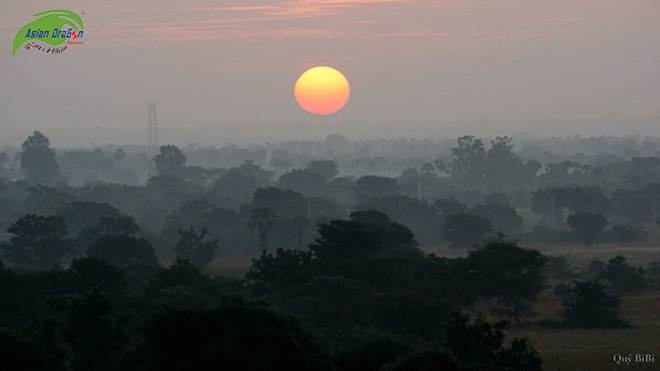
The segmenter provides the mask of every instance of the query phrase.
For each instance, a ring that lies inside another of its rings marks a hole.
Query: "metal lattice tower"
[[[150,102],[149,105],[148,129],[148,146],[153,148],[157,148],[159,146],[158,135],[157,119],[156,112],[156,106],[155,102]]]

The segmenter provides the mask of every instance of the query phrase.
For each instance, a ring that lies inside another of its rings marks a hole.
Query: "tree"
[[[107,217],[105,216],[100,218],[96,228],[99,234],[110,236],[134,236],[140,232],[140,228],[132,217],[123,215],[116,217]]]
[[[225,297],[216,307],[187,310],[168,308],[162,313],[154,317],[146,327],[144,335],[131,354],[127,357],[122,369],[129,371],[173,370],[176,364],[176,369],[204,371],[217,370],[219,366],[224,370],[244,370],[249,371],[278,370],[324,371],[333,369],[322,350],[320,341],[297,319],[263,303],[248,302],[241,298]]]
[[[144,238],[134,236],[140,231],[132,218],[124,216],[117,218],[102,218],[98,225],[93,230],[90,234],[96,237],[95,242],[87,249],[87,256],[103,259],[112,264],[122,267],[132,264],[134,262],[142,262],[153,266],[158,265],[158,261],[151,243]]]
[[[491,203],[485,205],[479,204],[474,206],[471,211],[472,214],[488,219],[491,222],[493,229],[501,232],[508,236],[515,236],[520,234],[523,226],[523,218],[520,216],[515,208],[508,204]]]
[[[159,147],[159,154],[154,157],[156,169],[159,175],[167,175],[176,176],[180,174],[186,162],[186,158],[179,148],[173,145],[167,145]]]
[[[327,160],[317,160],[309,162],[306,166],[306,170],[316,174],[320,176],[326,180],[326,181],[330,181],[338,175],[338,165],[335,161]]]
[[[269,162],[269,166],[275,169],[279,172],[286,171],[292,166],[292,162],[285,151],[281,150],[277,150],[272,153],[271,158]]]
[[[111,293],[118,294],[124,293],[126,287],[125,272],[121,269],[101,259],[92,257],[84,257],[73,260],[70,267],[70,271],[74,273],[78,279],[77,280],[82,288],[89,289],[97,287],[104,291]]]
[[[11,235],[9,244],[5,245],[6,257],[15,264],[36,265],[43,267],[50,267],[55,264],[59,264],[60,259],[71,251],[71,246],[69,242],[64,239],[67,234],[67,228],[66,224],[62,218],[58,216],[40,216],[32,214],[28,214],[14,222],[6,231]]]
[[[530,304],[542,291],[545,287],[545,278],[543,270],[547,261],[546,257],[536,250],[522,249],[514,242],[505,241],[500,239],[491,241],[482,248],[470,252],[465,262],[465,269],[472,273],[474,281],[481,296],[487,299],[493,299],[495,303],[494,312],[509,318],[513,318],[517,320],[522,316],[530,313]]]
[[[504,343],[505,336],[504,331],[507,322],[489,323],[481,314],[476,317],[472,323],[468,315],[454,314],[447,325],[446,334],[444,344],[457,358],[465,363],[470,369],[532,371],[541,371],[543,363],[542,359],[526,338],[514,338],[507,348]]]
[[[338,276],[359,280],[377,286],[389,287],[393,285],[400,285],[410,274],[411,266],[418,262],[422,255],[421,251],[417,247],[417,243],[411,230],[401,224],[391,221],[389,217],[383,213],[371,210],[350,213],[351,220],[332,220],[327,223],[319,224],[318,231],[319,237],[308,247],[314,254],[317,264],[317,275]]]
[[[444,239],[450,242],[453,247],[470,247],[482,241],[491,229],[491,223],[488,219],[478,216],[465,213],[460,213],[449,216],[445,221],[443,227],[443,231]]]
[[[256,280],[262,280],[274,285],[302,284],[308,281],[312,276],[312,262],[313,256],[311,252],[299,250],[286,250],[282,248],[277,248],[274,255],[266,250],[263,251],[259,259],[252,258],[252,265],[246,275],[246,278]]]
[[[579,241],[584,244],[589,245],[593,244],[598,241],[604,229],[608,224],[607,220],[603,215],[589,212],[577,212],[570,215],[567,219],[567,223],[573,230],[578,240]]]
[[[118,307],[111,295],[95,287],[71,299],[62,297],[49,300],[53,311],[58,312],[63,319],[65,338],[74,351],[73,364],[76,370],[94,371],[109,370],[111,365],[118,365],[121,353],[127,346],[129,341],[128,312]]]
[[[177,287],[184,287],[188,290],[201,286],[201,283],[208,278],[201,273],[199,268],[191,263],[188,259],[177,257],[172,265],[168,268],[160,267],[151,276],[144,289],[145,295],[154,298],[158,298],[165,289]]]
[[[56,154],[50,147],[50,142],[48,138],[38,131],[34,131],[22,145],[22,151],[20,154],[20,165],[28,180],[34,183],[46,185],[54,185],[58,183],[62,180],[57,162]]]
[[[60,322],[53,316],[48,316],[36,324],[28,325],[18,334],[6,328],[0,327],[0,369],[4,370],[21,371],[46,370],[59,371],[71,371],[71,351],[60,334]]]
[[[391,333],[373,328],[345,325],[326,326],[322,331],[322,336],[327,340],[330,356],[337,370],[348,371],[381,370],[381,367],[414,350],[410,340]]]
[[[117,148],[113,154],[113,158],[120,167],[123,161],[127,156],[126,152],[121,148]]]
[[[294,217],[292,221],[292,225],[294,226],[298,248],[302,248],[303,242],[304,237],[310,225],[310,222],[307,216],[301,215],[297,215],[299,216]]]
[[[284,188],[296,191],[308,196],[320,196],[325,193],[326,185],[326,179],[322,176],[316,173],[306,169],[304,170],[294,169],[280,176],[278,181],[279,185]]]
[[[121,215],[117,208],[107,203],[86,202],[77,201],[69,203],[59,208],[58,214],[63,217],[72,235],[76,235],[83,230],[98,224],[103,217],[110,217],[115,218]]]
[[[643,228],[633,225],[625,224],[627,225],[616,225],[612,227],[610,232],[611,238],[617,243],[622,244],[630,244],[643,241],[647,238],[647,232]]]
[[[469,369],[465,366],[447,349],[439,345],[426,346],[397,359],[381,368],[382,371],[434,371],[438,370],[449,371],[468,371]]]
[[[562,302],[562,308],[561,315],[569,326],[581,328],[599,328],[620,327],[626,324],[619,319],[619,307],[622,301],[617,297],[607,293],[604,285],[597,281],[589,281],[587,282],[575,282],[566,298]]]
[[[434,205],[438,212],[445,218],[454,214],[463,213],[468,212],[468,206],[462,202],[454,198],[442,198],[435,201]]]
[[[644,290],[647,286],[644,276],[644,269],[630,266],[626,261],[625,257],[620,255],[610,259],[605,269],[600,276],[607,281],[617,290],[624,292],[636,292]]]
[[[354,188],[355,193],[360,199],[365,200],[374,197],[385,197],[398,195],[400,192],[400,188],[395,178],[368,175],[359,178],[356,182]]]
[[[463,180],[473,184],[477,184],[484,179],[485,175],[483,167],[486,160],[487,154],[483,144],[482,140],[469,135],[465,135],[457,139],[457,147],[451,148],[452,160],[446,164],[441,161],[436,161],[435,166],[442,172],[448,174],[457,179]]]
[[[257,208],[252,211],[247,225],[249,230],[253,232],[258,231],[259,244],[261,250],[267,250],[268,246],[268,233],[277,225],[277,215],[271,210],[267,208]]]
[[[206,267],[214,258],[218,248],[218,239],[206,240],[207,234],[207,230],[203,229],[198,232],[192,227],[189,230],[179,230],[180,238],[175,247],[175,251],[178,257],[189,259],[194,264],[201,268]]]

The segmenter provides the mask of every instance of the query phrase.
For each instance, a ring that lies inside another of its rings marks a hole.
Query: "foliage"
[[[517,319],[521,316],[529,313],[529,302],[535,299],[538,294],[545,288],[545,277],[542,271],[548,259],[538,251],[519,248],[515,243],[502,240],[493,240],[481,248],[470,252],[466,260],[466,269],[473,273],[475,283],[481,296],[488,299],[494,299],[496,304],[495,311],[507,317]]]
[[[582,244],[591,245],[598,241],[604,229],[608,223],[607,219],[603,215],[590,212],[577,212],[570,215],[567,219],[567,224],[572,228],[576,235],[576,237]]]
[[[274,228],[277,224],[277,215],[271,210],[267,208],[258,208],[253,210],[248,221],[247,226],[250,231],[257,231],[259,239],[259,247],[263,250],[268,248],[268,235],[272,228]]]
[[[103,235],[92,244],[87,251],[87,255],[105,260],[114,265],[121,267],[129,265],[135,261],[141,261],[153,265],[158,265],[158,260],[152,246],[147,240],[141,237],[135,237],[127,235]]]
[[[50,142],[48,138],[38,131],[34,131],[32,135],[22,144],[22,151],[20,154],[20,165],[28,180],[34,183],[46,185],[54,185],[58,183],[62,180],[59,170],[59,166],[57,162],[57,157],[53,149],[50,148]]]
[[[128,314],[125,310],[117,307],[112,296],[95,287],[74,298],[60,298],[51,300],[53,310],[57,311],[63,319],[64,336],[68,344],[74,351],[73,363],[74,369],[82,371],[111,370],[116,368],[123,350],[127,347],[129,339]]]
[[[617,290],[621,292],[636,292],[644,290],[647,286],[644,275],[644,270],[641,268],[636,268],[627,264],[625,257],[619,255],[609,261],[604,271],[600,275],[602,279],[606,280]]]
[[[4,370],[21,371],[48,370],[57,371],[71,371],[71,350],[63,340],[60,331],[60,324],[56,317],[48,316],[37,324],[27,326],[18,334],[6,328],[0,327],[0,369]]]
[[[450,216],[446,219],[442,228],[445,240],[449,241],[452,247],[471,247],[481,242],[491,230],[492,225],[488,219],[478,216],[465,213],[458,213]]]
[[[154,158],[155,166],[159,175],[173,175],[175,176],[180,174],[186,162],[186,158],[179,148],[173,145],[168,145],[159,147],[159,153]]]
[[[168,309],[151,320],[145,330],[145,337],[126,360],[123,369],[144,371],[155,370],[217,370],[219,364],[225,370],[285,370],[290,369],[319,371],[333,369],[322,350],[320,341],[297,319],[261,303],[255,303],[236,298],[225,298],[217,307],[209,309],[187,310]]]
[[[62,218],[57,216],[41,216],[32,214],[28,214],[14,222],[6,231],[11,235],[10,242],[4,246],[6,253],[6,257],[15,264],[24,265],[37,265],[43,267],[49,267],[53,265],[58,264],[61,258],[71,251],[71,246],[69,242],[64,239],[67,233],[67,228],[66,224]]]
[[[450,371],[466,371],[470,369],[465,366],[446,348],[439,345],[429,345],[421,348],[404,356],[399,358],[395,361],[384,366],[380,371],[433,371],[437,370]]]
[[[341,325],[326,327],[321,329],[322,336],[326,343],[330,357],[337,369],[341,370],[350,371],[379,370],[382,366],[395,360],[398,356],[402,356],[413,350],[411,342],[405,338],[397,335],[372,328]]]
[[[312,253],[307,251],[297,250],[286,250],[282,248],[277,248],[274,256],[271,252],[264,250],[258,259],[252,258],[252,265],[246,275],[247,279],[262,280],[274,285],[289,284],[303,284],[311,278],[312,274]]]
[[[206,240],[207,234],[208,233],[206,229],[202,229],[200,232],[196,232],[192,226],[189,230],[179,230],[180,238],[175,248],[177,256],[188,259],[194,264],[201,268],[205,268],[214,258],[218,247],[218,239]]]
[[[607,293],[604,285],[597,281],[588,281],[586,282],[575,282],[567,297],[562,302],[562,308],[561,315],[567,325],[572,327],[583,328],[602,328],[621,327],[627,325],[623,321],[619,319],[619,307],[622,301],[617,297]]]
[[[475,368],[489,370],[506,370],[527,371],[542,370],[543,361],[527,339],[513,338],[508,348],[504,343],[505,336],[504,329],[507,322],[488,323],[482,315],[478,315],[471,324],[470,317],[466,315],[454,314],[446,327],[447,336],[444,344],[458,359]]]

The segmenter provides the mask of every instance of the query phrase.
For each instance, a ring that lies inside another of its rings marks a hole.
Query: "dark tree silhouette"
[[[480,313],[472,322],[468,315],[454,314],[448,324],[446,330],[447,334],[445,342],[446,347],[472,370],[500,370],[541,371],[543,363],[542,359],[526,338],[514,338],[508,347],[504,345],[505,335],[504,330],[506,322],[489,323]]]
[[[121,148],[117,148],[113,154],[113,158],[118,166],[121,166],[123,161],[127,156],[126,152]]]
[[[218,249],[218,244],[220,242],[216,239],[210,240],[206,240],[208,233],[206,229],[202,229],[198,232],[192,227],[187,230],[179,230],[180,237],[175,247],[175,251],[178,257],[189,259],[194,264],[202,269],[206,267],[214,258]]]
[[[252,210],[247,226],[250,231],[259,233],[258,234],[260,250],[266,250],[268,247],[268,233],[277,225],[277,215],[271,210],[267,208],[260,208]]]
[[[49,316],[35,324],[29,325],[17,334],[6,328],[0,327],[0,369],[4,370],[21,371],[48,370],[57,371],[71,371],[71,351],[60,334],[60,321],[53,316]]]
[[[40,216],[32,214],[28,214],[14,222],[6,231],[11,235],[10,242],[4,246],[7,259],[16,264],[25,265],[37,265],[43,267],[50,267],[59,263],[60,259],[70,252],[72,248],[71,244],[65,239],[67,232],[67,228],[66,224],[62,218],[57,216]]]
[[[179,148],[173,145],[167,145],[159,147],[159,153],[154,158],[156,169],[159,175],[164,175],[179,176],[186,162],[186,159],[183,153],[179,149]]]
[[[38,131],[34,131],[32,135],[22,144],[22,151],[20,154],[20,165],[28,180],[34,183],[46,185],[54,185],[58,183],[62,180],[59,170],[56,153],[50,147],[50,142],[48,138]]]
[[[74,350],[73,365],[75,370],[103,371],[115,368],[118,366],[122,352],[128,344],[129,339],[128,312],[118,307],[110,294],[104,292],[97,288],[93,288],[84,292],[79,296],[72,298],[61,297],[50,301],[52,310],[56,311],[63,318],[64,336],[68,343]]]
[[[338,175],[338,165],[335,161],[327,160],[316,160],[309,162],[306,166],[306,170],[316,174],[324,178],[326,181],[330,181]]]
[[[475,215],[464,213],[450,215],[445,221],[443,227],[443,231],[444,239],[450,242],[453,247],[470,247],[481,242],[491,230],[491,223],[488,219]]]
[[[589,281],[587,282],[575,282],[567,296],[562,302],[562,308],[561,315],[569,326],[581,328],[597,328],[620,327],[625,325],[625,322],[621,321],[619,317],[619,307],[622,301],[617,297],[612,295],[607,292],[604,285],[597,281]]]
[[[244,370],[248,371],[279,370],[323,371],[333,369],[323,353],[318,339],[301,323],[296,318],[260,303],[251,303],[238,298],[225,298],[219,306],[209,309],[183,310],[169,309],[162,314],[157,315],[146,327],[145,335],[134,351],[127,359],[122,369],[146,371],[157,370],[189,370],[206,371],[217,370],[219,366],[224,370]]]
[[[576,236],[577,240],[584,244],[589,245],[596,243],[601,236],[604,229],[608,224],[607,220],[603,215],[589,212],[578,212],[570,215],[567,219],[567,223],[573,230]]]
[[[474,281],[481,296],[495,301],[494,312],[503,316],[517,320],[522,316],[530,313],[530,304],[541,292],[545,287],[545,279],[543,269],[547,261],[546,257],[536,250],[522,249],[514,242],[505,241],[500,239],[489,242],[484,247],[471,252],[465,262],[467,271],[472,272]]]
[[[381,368],[381,371],[434,371],[438,370],[449,371],[467,371],[471,369],[464,366],[447,348],[437,345],[432,345],[421,348],[404,356],[399,358],[395,361],[388,364]]]
[[[306,233],[310,226],[310,222],[307,216],[302,215],[298,215],[292,219],[292,224],[295,230],[296,239],[299,250],[303,247],[303,241]]]
[[[356,182],[354,188],[355,193],[360,199],[365,200],[374,197],[385,197],[398,195],[400,192],[399,184],[395,178],[368,175],[359,178]]]

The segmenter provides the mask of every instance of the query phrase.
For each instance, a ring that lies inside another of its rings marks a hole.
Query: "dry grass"
[[[628,366],[621,366],[614,363],[612,357],[616,354],[626,355],[630,354],[647,353],[655,354],[657,359],[660,355],[660,311],[660,290],[656,289],[642,294],[623,297],[624,302],[621,309],[622,317],[632,324],[635,328],[619,329],[555,329],[544,327],[510,327],[507,334],[511,337],[528,337],[544,359],[546,370],[643,370],[660,369],[660,365],[656,364],[647,365],[639,364],[632,364]],[[560,300],[549,295],[545,295],[537,305],[535,309],[539,314],[538,319],[558,319],[558,312],[560,308]],[[660,358],[655,361],[660,363]]]
[[[238,257],[217,258],[210,263],[208,267],[210,273],[214,275],[224,276],[225,277],[239,279],[244,278],[245,273],[248,271],[252,263],[253,256],[242,256]]]

